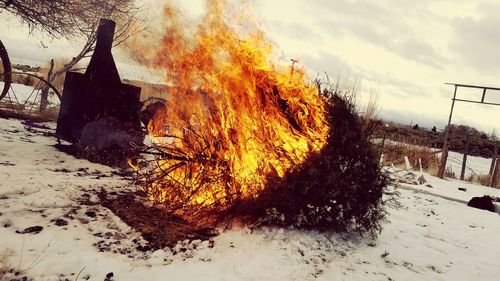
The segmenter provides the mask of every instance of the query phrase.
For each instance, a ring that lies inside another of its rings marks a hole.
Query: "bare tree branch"
[[[98,24],[99,18],[106,18],[125,23],[134,18],[139,7],[135,5],[134,0],[0,0],[0,8],[8,11],[16,16],[26,23],[33,30],[38,30],[43,31],[53,37],[64,37],[68,38],[81,36],[83,34],[88,34],[95,30]]]

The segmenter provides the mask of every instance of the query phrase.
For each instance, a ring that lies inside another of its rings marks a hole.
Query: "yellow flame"
[[[165,158],[159,162],[156,172],[161,173],[175,165],[180,166],[170,172],[168,177],[161,177],[148,187],[152,199],[159,201],[167,200],[179,191],[173,191],[172,186],[181,185],[189,190],[181,191],[192,204],[212,204],[228,196],[248,197],[257,195],[266,185],[266,178],[271,175],[282,176],[293,167],[301,163],[311,152],[320,150],[327,139],[328,127],[325,120],[324,103],[304,70],[292,65],[276,63],[274,47],[258,28],[245,26],[243,31],[229,24],[227,19],[228,7],[224,1],[208,0],[207,13],[196,27],[194,34],[190,35],[180,19],[178,11],[168,5],[164,11],[165,29],[160,44],[154,47],[153,58],[149,66],[164,70],[166,82],[173,85],[166,110],[158,111],[148,126],[150,136],[168,151],[184,159]],[[136,42],[135,52],[147,52],[148,48]],[[199,190],[194,190],[208,178],[210,183]]]

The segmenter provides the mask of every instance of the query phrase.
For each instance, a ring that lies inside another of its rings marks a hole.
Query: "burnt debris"
[[[491,212],[495,212],[495,206],[494,206],[492,198],[489,196],[486,195],[482,197],[474,197],[469,201],[467,205],[470,207],[476,208],[489,211]]]

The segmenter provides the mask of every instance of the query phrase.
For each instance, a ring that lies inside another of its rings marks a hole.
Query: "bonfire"
[[[298,165],[313,151],[319,151],[326,141],[328,129],[325,119],[324,101],[319,96],[315,85],[309,82],[303,69],[273,63],[274,47],[259,30],[252,31],[242,38],[239,32],[225,22],[226,8],[220,1],[210,1],[208,7],[208,12],[193,35],[187,35],[180,22],[178,12],[171,7],[165,8],[165,19],[169,23],[151,66],[164,70],[166,74],[165,80],[174,85],[168,97],[168,103],[163,110],[158,111],[148,125],[148,133],[158,151],[162,152],[161,160],[155,162],[156,166],[149,173],[143,187],[154,201],[169,202],[168,206],[175,208],[179,202],[206,206],[215,204],[223,205],[234,199],[256,196],[266,185],[266,177],[271,174],[282,176],[292,167]]]
[[[333,105],[332,98],[326,98],[304,69],[298,66],[295,59],[291,63],[280,60],[272,43],[251,19],[241,13],[235,15],[229,5],[222,1],[207,1],[207,11],[203,18],[194,26],[182,20],[179,11],[169,5],[164,9],[163,37],[151,43],[151,38],[136,40],[131,47],[136,58],[143,63],[164,73],[165,84],[171,85],[166,104],[157,110],[147,125],[150,145],[148,149],[156,158],[129,162],[138,173],[138,184],[154,203],[163,205],[167,210],[183,215],[194,214],[201,210],[228,210],[237,203],[256,199],[279,180],[284,180],[292,171],[298,171],[311,156],[320,154],[332,137],[332,125],[329,116]],[[155,49],[143,43],[154,44]],[[373,201],[379,203],[380,196]]]

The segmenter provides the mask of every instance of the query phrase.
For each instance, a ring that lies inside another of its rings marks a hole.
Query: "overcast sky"
[[[447,121],[454,88],[443,84],[449,82],[500,87],[500,1],[473,0],[469,1],[391,0],[380,1],[330,0],[254,0],[252,13],[258,17],[270,38],[278,47],[284,59],[297,58],[313,73],[328,73],[329,77],[345,79],[357,79],[361,81],[361,102],[365,102],[370,92],[377,91],[379,98],[380,116],[407,124],[411,123],[429,127],[435,126],[442,127]],[[16,61],[36,62],[53,56],[71,56],[79,42],[50,41],[40,35],[32,36],[15,20],[1,12],[0,36]],[[457,103],[453,119],[454,122],[478,127],[488,133],[494,128],[500,133],[500,107],[492,106]],[[203,11],[203,0],[177,1],[188,17],[198,17]],[[157,7],[162,0],[142,1],[156,15],[161,9]],[[459,91],[459,97],[480,99],[480,92]],[[490,92],[488,101],[500,103],[500,92]]]

